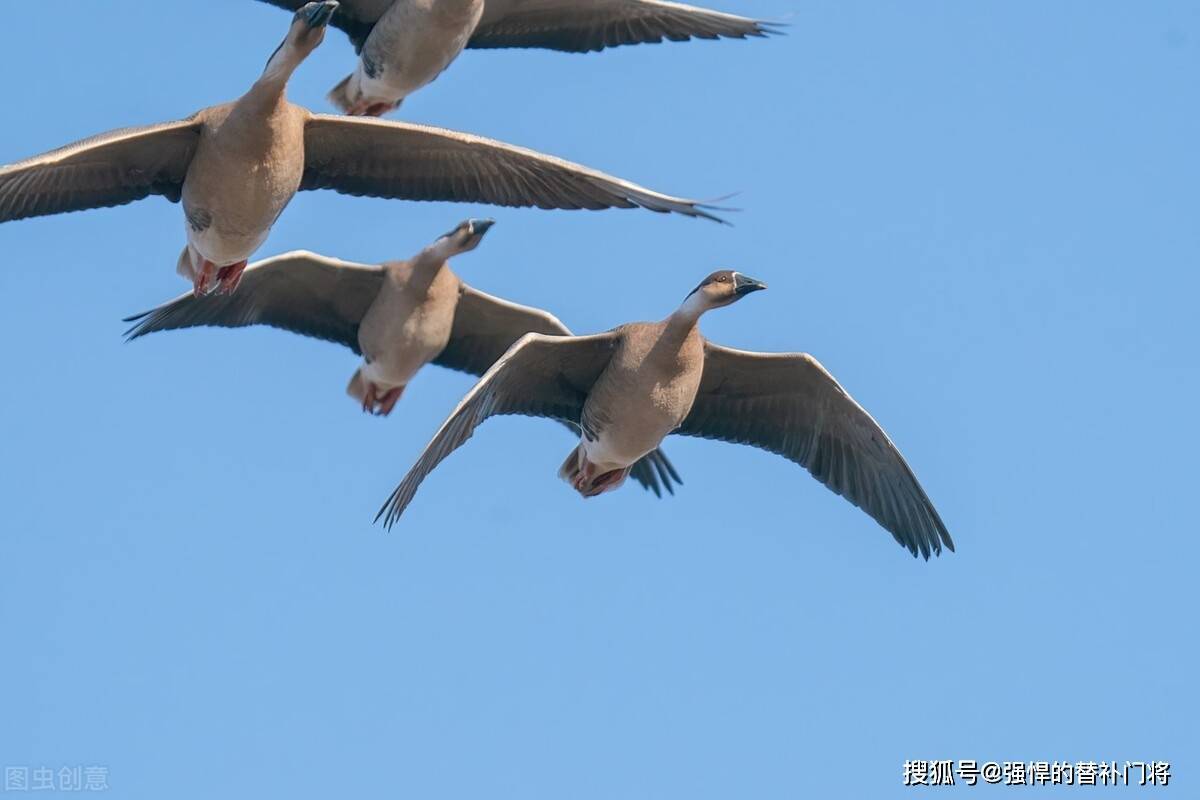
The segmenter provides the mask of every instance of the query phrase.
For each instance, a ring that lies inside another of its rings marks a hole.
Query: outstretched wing
[[[359,355],[358,329],[363,317],[380,290],[384,275],[383,268],[332,259],[305,251],[295,251],[261,261],[246,268],[237,291],[229,295],[215,293],[200,297],[187,293],[155,309],[126,319],[136,324],[125,333],[130,340],[159,331],[205,326],[238,327],[262,324],[345,345]]]
[[[473,202],[505,206],[568,209],[643,208],[721,221],[697,201],[669,196],[580,165],[490,139],[444,129],[384,120],[313,114],[306,129],[306,165],[301,189],[332,189],[346,194],[412,200]]]
[[[17,163],[0,167],[0,222],[73,211],[122,205],[156,193],[178,202],[187,170],[199,139],[200,123],[192,119],[117,130],[91,137]]]
[[[546,311],[509,302],[462,284],[462,290],[449,343],[433,363],[481,376],[517,341],[527,333],[567,336],[571,335],[570,330],[553,315]],[[677,472],[664,452],[659,448],[646,455],[631,468],[630,477],[660,498],[664,489],[674,494],[674,484],[682,482]],[[579,426],[572,422],[563,422],[577,436],[581,435]]]
[[[735,15],[662,0],[488,0],[483,16],[468,44],[469,48],[493,48],[532,47],[571,52],[589,52],[622,45],[701,39],[761,37],[777,31],[767,23]]]
[[[464,444],[483,421],[492,416],[513,414],[550,418],[578,424],[586,398],[593,384],[608,363],[619,341],[618,333],[609,332],[583,337],[555,336],[533,333],[525,335],[489,369],[457,406],[426,447],[413,467],[393,492],[377,516],[389,528],[396,522],[414,496],[422,481],[452,452]]]
[[[434,360],[435,364],[479,376],[485,372],[514,344],[527,333],[539,333],[548,335],[571,336],[571,331],[553,315],[543,310],[510,302],[475,289],[463,282],[448,345]]]
[[[812,356],[805,354],[773,354],[742,351],[707,343],[703,380],[693,408],[677,433],[751,445],[783,456],[806,468],[818,480],[869,514],[914,555],[940,554],[943,545],[953,551],[951,536],[902,455],[877,423]]]

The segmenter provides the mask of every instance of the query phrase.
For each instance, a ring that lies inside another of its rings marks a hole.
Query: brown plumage
[[[347,33],[360,57],[355,70],[335,87],[328,97],[343,113],[378,116],[398,107],[407,96],[433,81],[467,48],[544,48],[565,52],[584,53],[622,45],[705,39],[761,37],[778,32],[774,26],[748,18],[662,0],[423,0],[342,0],[342,9],[332,24]],[[280,8],[296,10],[304,0],[262,0]]]
[[[480,376],[521,336],[530,332],[570,337],[570,331],[549,312],[504,301],[468,286],[450,268],[448,259],[476,248],[492,224],[490,220],[467,220],[408,260],[375,265],[356,264],[298,250],[251,265],[243,273],[243,285],[236,294],[184,295],[155,309],[126,319],[136,324],[126,333],[131,340],[159,331],[205,326],[238,327],[262,324],[342,344],[364,358],[348,385],[348,393],[367,411],[387,416],[414,375],[429,362]],[[681,480],[665,455],[656,448],[634,466],[632,477],[657,494]],[[568,424],[578,436],[578,426]]]
[[[778,32],[776,25],[731,14],[663,0],[487,0],[483,17],[473,33],[468,46],[472,48],[536,47],[576,53],[593,52],[616,46],[700,39],[763,37]]]
[[[188,244],[178,262],[178,272],[193,281],[195,293],[204,294],[218,284],[224,292],[235,290],[247,260],[266,239],[273,224],[298,190],[329,188],[347,194],[399,199],[453,201],[563,209],[643,208],[717,220],[702,204],[658,193],[580,165],[482,137],[431,127],[315,114],[286,100],[285,87],[294,70],[320,43],[337,2],[311,2],[300,6],[286,36],[251,89],[235,102],[204,109],[185,120],[103,134],[0,169],[0,221],[123,204],[155,194],[183,203]]]
[[[508,414],[542,416],[581,424],[581,441],[559,471],[581,495],[591,496],[619,487],[634,459],[674,433],[748,444],[776,453],[806,468],[815,478],[869,514],[910,552],[928,557],[954,547],[950,534],[904,459],[882,429],[809,354],[775,354],[740,351],[709,343],[699,334],[698,320],[705,311],[730,304],[765,285],[733,271],[718,271],[704,280],[669,318],[657,323],[632,323],[598,335],[573,337],[527,334],[492,367],[457,406],[378,514],[389,527],[397,521],[427,475],[448,455],[468,440],[476,427],[490,416]]]

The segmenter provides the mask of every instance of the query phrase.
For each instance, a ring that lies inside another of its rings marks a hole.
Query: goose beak
[[[309,27],[314,29],[324,27],[328,24],[330,19],[339,6],[339,3],[332,0],[324,2],[312,3],[310,8],[307,13],[306,20]]]
[[[468,223],[469,231],[471,235],[482,238],[495,223],[494,219],[471,219]]]
[[[757,291],[767,289],[767,285],[759,280],[746,276],[740,273],[734,273],[734,289],[735,293],[738,297]]]

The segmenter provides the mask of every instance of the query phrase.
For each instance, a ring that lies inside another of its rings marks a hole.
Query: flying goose
[[[193,281],[195,294],[235,290],[247,259],[263,244],[274,222],[298,190],[329,188],[346,194],[414,200],[441,200],[564,209],[642,208],[718,220],[698,203],[664,195],[573,163],[478,136],[425,126],[315,114],[286,100],[285,87],[293,71],[322,41],[325,28],[338,6],[337,2],[309,2],[299,7],[284,39],[251,89],[237,101],[204,109],[184,120],[105,133],[0,169],[0,221],[125,204],[155,193],[183,203],[188,243],[178,261],[177,272]]]
[[[409,0],[342,0],[342,9],[332,24],[348,34],[360,58],[354,71],[331,91],[328,98],[346,114],[378,116],[397,108],[406,97],[430,83],[467,48],[538,48],[583,53],[616,46],[674,40],[760,37],[776,32],[770,25],[752,19],[662,0]],[[293,12],[302,6],[304,0],[261,0]]]
[[[411,379],[429,362],[480,376],[521,336],[530,332],[569,337],[570,331],[550,313],[499,299],[468,286],[451,269],[447,260],[475,249],[492,226],[493,220],[466,220],[409,260],[367,265],[338,260],[299,250],[261,261],[244,269],[242,289],[234,295],[211,294],[199,297],[188,293],[155,309],[124,320],[136,323],[126,334],[132,340],[153,332],[204,326],[241,327],[260,324],[342,344],[364,359],[350,380],[347,391],[367,412],[388,416]],[[634,479],[661,497],[660,485],[673,494],[673,483],[681,482],[675,469],[662,451],[654,449],[632,467]],[[567,425],[578,435],[579,428],[570,421]]]
[[[421,482],[444,458],[467,441],[479,424],[492,415],[517,414],[552,418],[580,425],[582,438],[558,471],[585,498],[618,488],[629,474],[629,467],[673,433],[751,445],[776,453],[805,467],[816,479],[869,514],[915,557],[954,549],[951,537],[913,473],[884,431],[812,356],[801,353],[781,354],[740,351],[711,343],[700,334],[697,323],[704,312],[733,303],[766,285],[737,272],[725,270],[712,273],[662,322],[631,323],[597,335],[565,336],[534,332],[525,335],[490,368],[446,420],[378,514],[390,529],[412,500]]]

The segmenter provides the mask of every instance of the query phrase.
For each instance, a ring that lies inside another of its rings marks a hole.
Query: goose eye
[[[725,283],[728,282],[728,277],[723,275],[719,277],[718,276],[717,281],[721,283]]]

